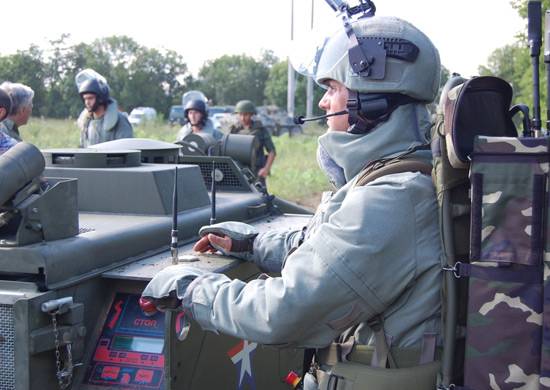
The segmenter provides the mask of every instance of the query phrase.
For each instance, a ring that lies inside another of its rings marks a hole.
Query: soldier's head
[[[23,84],[17,83],[6,82],[1,83],[0,88],[6,92],[11,100],[11,108],[8,115],[11,120],[18,126],[25,125],[28,121],[33,109],[33,103],[34,91],[29,87]]]
[[[313,76],[318,84],[327,89],[318,106],[329,114],[346,110],[350,113],[331,117],[327,120],[330,129],[358,134],[368,133],[379,124],[388,120],[394,110],[401,105],[417,102],[432,102],[436,96],[439,87],[440,71],[440,63],[438,51],[427,36],[410,23],[394,17],[372,16],[352,20],[336,33],[324,40],[322,44],[315,48],[314,59],[308,63],[293,63],[299,72]]]
[[[109,86],[105,83],[98,79],[92,78],[82,82],[78,87],[78,91],[84,104],[86,109],[89,112],[95,112],[101,107],[105,108],[109,104],[110,100],[110,95]]]
[[[207,117],[207,111],[206,104],[203,100],[195,99],[196,100],[191,100],[185,105],[184,110],[184,116],[189,122],[193,126],[202,126],[206,123]]]
[[[8,93],[4,90],[0,88],[0,121],[4,120],[9,114],[11,110],[12,103]]]
[[[252,117],[256,113],[256,109],[254,104],[249,100],[241,100],[236,104],[235,109],[235,113],[237,113],[242,124],[248,127],[251,123]]]

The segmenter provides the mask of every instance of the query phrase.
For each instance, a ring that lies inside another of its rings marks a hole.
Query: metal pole
[[[313,114],[313,94],[314,96],[313,87],[313,79],[312,77],[308,77],[307,81],[306,98],[306,117],[311,117]],[[314,17],[314,0],[311,0],[311,20],[310,27],[312,31],[313,29]]]
[[[541,26],[542,22],[541,9],[541,1],[528,1],[528,41],[530,49],[530,54],[533,72],[533,109],[534,115],[531,124],[531,128],[532,132],[535,137],[541,137],[540,93],[539,86],[539,62],[540,50],[542,43],[542,37]]]
[[[545,14],[544,49],[544,60],[546,67],[546,114],[547,118],[546,123],[546,136],[550,135],[550,10],[546,10]]]
[[[287,96],[287,111],[289,116],[294,117],[295,113],[295,73],[293,68],[290,62],[290,59],[288,59],[288,73]],[[291,24],[290,35],[291,41],[293,40],[294,20],[294,0],[291,0]]]

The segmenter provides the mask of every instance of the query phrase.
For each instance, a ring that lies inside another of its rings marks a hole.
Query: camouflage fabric
[[[465,364],[465,387],[472,389],[536,389],[550,387],[550,371],[544,368],[550,361],[550,345],[542,347],[546,357],[541,360],[544,288],[543,283],[543,273],[544,229],[543,222],[549,220],[544,216],[547,193],[546,186],[549,163],[550,138],[539,138],[476,137],[470,176],[472,184],[471,253]]]

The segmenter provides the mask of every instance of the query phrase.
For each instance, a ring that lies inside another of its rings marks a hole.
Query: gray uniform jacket
[[[5,134],[19,142],[23,141],[22,140],[17,125],[10,119],[5,119],[4,121],[0,122],[0,132],[4,133]]]
[[[391,345],[398,347],[419,347],[424,334],[433,334],[439,327],[441,274],[440,267],[440,242],[435,191],[430,177],[417,173],[407,172],[383,176],[364,186],[354,186],[356,176],[367,162],[401,153],[412,145],[423,143],[430,125],[428,113],[424,105],[411,104],[397,108],[388,121],[365,136],[331,131],[320,137],[319,142],[344,172],[348,182],[320,205],[309,226],[303,244],[294,251],[289,250],[297,244],[300,231],[271,231],[260,234],[254,242],[252,259],[263,269],[281,269],[281,276],[254,280],[247,283],[219,274],[207,274],[194,279],[183,298],[183,306],[191,310],[197,322],[205,329],[261,343],[310,347],[324,347],[344,331],[377,315],[383,315],[386,335]],[[359,326],[355,335],[360,344],[372,344],[372,332],[365,326]],[[416,156],[430,161],[429,152]]]
[[[133,138],[133,130],[132,126],[124,114],[120,113],[116,101],[112,100],[107,106],[104,116],[98,119],[94,119],[92,115],[85,108],[81,113],[77,121],[77,125],[80,130],[80,147],[85,148],[91,145],[123,138]]]
[[[220,140],[223,137],[224,133],[219,130],[215,128],[211,120],[207,119],[205,124],[201,130],[201,131],[205,133],[213,136],[216,140]],[[179,130],[177,137],[177,141],[181,141],[190,134],[192,133],[191,123],[187,123]]]

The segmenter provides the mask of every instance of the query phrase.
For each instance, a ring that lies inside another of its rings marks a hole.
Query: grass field
[[[320,193],[328,189],[329,185],[323,174],[318,167],[315,156],[317,145],[317,137],[323,130],[315,125],[306,128],[304,134],[291,137],[284,135],[273,138],[278,153],[268,181],[268,188],[271,193],[285,199],[294,201],[306,206],[313,208],[318,204]],[[31,118],[28,124],[20,129],[23,140],[34,144],[42,149],[53,148],[77,148],[79,143],[79,133],[74,119],[55,119]],[[167,124],[160,121],[146,124],[135,129],[133,134],[137,138],[148,138],[171,142],[175,140],[178,127],[171,127]]]

